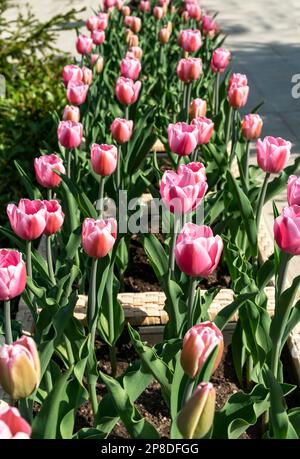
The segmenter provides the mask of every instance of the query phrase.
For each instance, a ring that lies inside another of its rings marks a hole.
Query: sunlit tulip
[[[196,148],[198,139],[198,131],[196,126],[188,125],[187,123],[179,122],[175,124],[169,124],[168,129],[168,138],[170,149],[173,153],[176,153],[181,156],[185,156],[190,154]]]
[[[300,255],[300,206],[296,205],[293,205],[288,207],[283,208],[280,216],[275,219],[274,226],[274,236],[277,244],[282,251],[288,253],[292,255]]]
[[[288,179],[287,197],[289,206],[295,205],[295,204],[299,206],[300,204],[300,178],[296,178],[298,177],[294,175],[291,175]]]
[[[194,58],[190,57],[185,59],[181,59],[178,63],[176,71],[178,76],[180,80],[184,81],[185,83],[189,83],[192,81],[199,79],[202,73],[202,60],[199,58]]]
[[[71,81],[68,83],[67,92],[67,98],[69,102],[70,103],[74,105],[81,105],[85,102],[87,95],[89,87],[89,85],[84,83],[80,81]]]
[[[224,48],[217,48],[217,49],[213,51],[211,62],[211,68],[214,73],[224,73],[224,72],[228,66],[231,58],[231,52]]]
[[[112,174],[115,170],[117,165],[118,153],[117,149],[114,145],[100,144],[102,145],[93,144],[91,148],[91,161],[94,172],[102,176],[108,176]]]
[[[197,127],[198,131],[197,140],[198,138],[198,145],[207,144],[210,140],[213,132],[214,126],[214,124],[211,119],[209,119],[205,117],[197,117],[192,120],[191,125],[193,125]]]
[[[17,234],[21,239],[28,240],[32,240],[36,239],[41,236],[45,228],[46,224],[46,212],[44,204],[41,200],[37,200],[21,199],[18,204],[18,207],[14,204],[8,204],[7,209],[7,214],[12,228],[15,234]]]
[[[210,38],[214,38],[216,35],[218,31],[218,26],[213,17],[209,15],[205,15],[202,19],[202,30],[204,34],[209,36]]]
[[[121,144],[125,143],[129,141],[132,135],[133,127],[133,121],[119,118],[116,118],[113,122],[111,126],[111,131],[113,139],[119,144]]]
[[[97,16],[90,16],[86,22],[86,27],[91,31],[95,30],[99,28],[99,17]]]
[[[83,75],[82,69],[79,66],[75,65],[66,65],[63,70],[63,77],[65,88],[68,85],[69,81],[82,81]]]
[[[51,154],[49,155],[44,155],[34,159],[34,164],[35,174],[37,182],[42,186],[46,188],[52,188],[57,187],[61,182],[61,178],[52,170],[56,170],[64,174],[65,174],[65,168],[62,159],[55,154]]]
[[[286,166],[288,162],[290,155],[291,146],[291,142],[285,140],[279,137],[277,138],[271,136],[267,136],[262,140],[258,139],[256,144],[257,160],[259,167],[264,171],[268,173],[278,173],[282,171]]]
[[[83,74],[83,78],[82,80],[84,84],[89,85],[92,83],[93,78],[93,74],[92,70],[87,67],[83,66],[85,67],[82,67]]]
[[[180,31],[180,33],[178,41],[180,45],[183,49],[184,50],[190,53],[195,52],[199,50],[202,44],[201,38],[201,34],[199,30],[189,29],[184,29]]]
[[[101,30],[96,30],[91,33],[91,37],[93,41],[94,44],[99,46],[103,44],[105,40],[105,32]]]
[[[102,56],[98,54],[92,54],[91,57],[91,65],[96,68],[96,73],[99,74],[102,72],[104,65],[104,60]]]
[[[76,48],[78,53],[83,55],[90,54],[92,50],[93,44],[93,40],[85,35],[79,35],[76,41]]]
[[[205,100],[198,98],[192,101],[189,108],[189,115],[190,119],[194,119],[194,118],[203,116],[204,117],[206,116],[207,108],[207,103]]]
[[[30,439],[32,429],[25,419],[22,418],[17,408],[10,406],[4,402],[0,401],[0,440],[15,439]]]
[[[58,201],[56,200],[44,200],[43,202],[46,208],[46,226],[44,230],[44,234],[48,236],[50,236],[58,232],[63,224],[64,220],[64,214]]]
[[[26,266],[21,253],[15,250],[0,249],[0,301],[8,301],[22,294],[26,286]]]
[[[117,234],[117,223],[115,219],[97,220],[90,218],[86,218],[83,223],[82,230],[82,245],[85,251],[90,257],[97,258],[103,258],[109,253],[113,246],[116,240]]]
[[[125,105],[130,105],[136,102],[141,88],[141,82],[139,81],[134,82],[133,80],[128,78],[121,77],[116,81],[115,92],[116,96],[119,102]]]
[[[129,78],[133,80],[137,80],[139,78],[139,74],[141,70],[141,65],[140,60],[133,57],[126,56],[121,62],[120,66],[120,70],[122,77],[127,78]]]
[[[60,144],[66,148],[70,149],[77,148],[81,144],[83,135],[83,127],[81,123],[69,121],[63,121],[59,123],[57,132],[58,136],[58,140]]]
[[[79,122],[80,120],[80,111],[79,107],[75,106],[66,105],[63,112],[63,121],[68,121]]]

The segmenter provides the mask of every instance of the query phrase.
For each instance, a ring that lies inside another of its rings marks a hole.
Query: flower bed
[[[201,10],[196,2],[140,2],[137,7],[107,0],[103,10],[87,19],[88,34],[78,32],[75,45],[80,59],[65,66],[61,75],[68,102],[62,114],[52,114],[57,128],[57,152],[46,148],[34,162],[35,178],[16,162],[17,170],[30,198],[7,206],[8,224],[0,230],[17,250],[0,250],[0,297],[4,304],[4,345],[0,347],[0,383],[19,412],[6,405],[0,408],[4,437],[13,438],[19,433],[27,438],[154,438],[168,436],[173,439],[228,438],[263,438],[298,438],[300,412],[290,395],[296,390],[283,364],[285,342],[293,342],[293,331],[299,320],[298,290],[300,278],[285,280],[290,258],[299,254],[300,181],[293,175],[299,162],[287,167],[291,146],[287,140],[268,136],[261,140],[262,122],[256,108],[241,120],[238,110],[246,105],[250,88],[245,75],[230,73],[230,52],[222,47],[224,41],[215,18]],[[279,216],[274,203],[274,242],[263,243],[263,205],[286,187],[288,205]],[[10,301],[22,294],[18,318],[26,305],[32,318],[27,330],[31,336],[22,335],[12,314]],[[257,165],[249,166],[250,142],[256,141]],[[157,139],[162,142],[167,158],[162,165],[157,153]],[[148,328],[155,323],[162,326],[154,340]],[[149,393],[154,412],[146,413],[145,399]],[[161,291],[135,293],[125,290],[150,290],[152,286]],[[139,199],[152,211],[144,216]],[[40,237],[45,241],[45,251],[37,250]],[[228,329],[233,338],[228,350]],[[232,371],[228,382],[225,374],[229,367]],[[14,412],[15,424],[8,421]]]

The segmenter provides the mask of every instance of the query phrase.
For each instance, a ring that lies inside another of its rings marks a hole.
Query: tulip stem
[[[234,109],[232,117],[232,136],[231,151],[230,155],[229,164],[231,166],[235,156],[236,147],[237,139],[237,115],[238,113],[236,109]]]
[[[99,203],[99,219],[101,219],[103,214],[103,201],[104,195],[105,177],[103,176],[100,177],[99,192],[99,197],[98,201]]]
[[[189,378],[187,382],[185,387],[183,396],[182,401],[181,407],[183,407],[190,398],[192,395],[195,381]]]
[[[194,306],[196,290],[198,282],[199,281],[195,278],[191,276],[189,280],[188,300],[187,317],[187,321],[188,329],[190,329],[193,325],[193,318]]]
[[[230,106],[228,117],[228,120],[226,134],[225,143],[227,149],[227,147],[229,142],[231,129],[232,126],[233,108]]]
[[[192,88],[192,83],[189,83],[185,86],[187,86],[186,94],[186,98],[185,117],[185,121],[188,122],[189,120],[189,109],[191,96]]]
[[[250,145],[250,141],[248,140],[247,142],[244,156],[243,167],[244,176],[246,188],[248,189],[249,181],[249,161]]]
[[[179,221],[179,217],[178,219],[174,213],[174,221],[170,244],[169,249],[169,257],[168,276],[168,280],[172,280],[173,279],[175,264],[175,249],[177,234]]]
[[[181,160],[181,156],[179,154],[178,157],[176,166],[176,170],[177,170],[180,164]]]
[[[257,209],[256,213],[256,217],[257,231],[258,231],[263,207],[264,205],[267,188],[268,182],[270,175],[270,173],[266,173],[262,187],[259,195]]]
[[[129,109],[130,109],[129,105],[126,105],[125,108],[125,118],[128,122],[129,118]]]
[[[97,271],[98,259],[93,257],[91,272],[90,285],[89,289],[88,302],[88,307],[87,314],[89,331],[90,331],[92,339],[92,347],[94,347],[95,335],[95,328],[96,323],[95,319],[96,307],[96,291]]]
[[[32,263],[32,252],[31,247],[32,249],[32,245],[31,241],[27,240],[26,243],[26,264],[27,276],[30,277],[31,280],[33,280]],[[31,302],[33,302],[34,296],[32,292],[30,290],[29,293],[29,297]]]
[[[220,78],[220,74],[221,73],[217,72],[215,81],[214,96],[214,103],[215,115],[218,115],[219,111],[219,94]]]
[[[52,252],[51,243],[51,236],[47,236],[46,239],[46,253],[48,268],[49,274],[52,284],[56,284],[53,266]]]
[[[12,334],[11,321],[11,315],[10,300],[6,301],[4,301],[4,310],[5,330],[5,343],[9,345],[10,344],[13,342]]]
[[[200,147],[197,147],[194,151],[192,157],[192,162],[197,162],[198,158],[198,155],[200,151]]]
[[[123,146],[119,145],[118,150],[117,166],[116,175],[116,183],[117,193],[120,188],[121,176],[121,171],[122,153],[122,147]]]
[[[68,149],[67,152],[67,176],[70,180],[71,176],[71,162],[72,158],[71,149]]]

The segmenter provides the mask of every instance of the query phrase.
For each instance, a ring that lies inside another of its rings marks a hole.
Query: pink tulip
[[[103,44],[105,40],[105,32],[101,30],[95,30],[91,33],[91,37],[92,39],[94,44],[99,46]]]
[[[241,108],[245,106],[247,102],[249,94],[249,86],[241,86],[241,87],[236,84],[232,84],[229,89],[228,92],[228,99],[229,103],[234,109],[238,109]]]
[[[130,16],[131,14],[131,10],[129,6],[127,5],[125,6],[123,6],[122,9],[122,14],[125,18],[125,16]]]
[[[153,9],[153,13],[154,17],[158,20],[162,19],[164,15],[164,11],[162,7],[156,5]]]
[[[217,268],[223,249],[223,243],[221,237],[217,235],[214,237],[211,228],[207,226],[201,225],[200,226],[192,223],[188,223],[183,226],[176,243],[175,254],[176,261],[180,269],[186,274],[195,277],[208,277]]]
[[[134,82],[133,80],[128,78],[121,77],[116,81],[115,92],[116,96],[119,102],[125,105],[130,105],[136,102],[141,88],[141,82],[139,81]]]
[[[138,46],[131,46],[129,50],[129,51],[133,56],[134,57],[140,60],[141,60],[143,52],[141,48]],[[128,52],[126,55],[127,56]]]
[[[197,117],[192,120],[191,125],[196,126],[198,130],[198,145],[206,144],[210,141],[213,131],[214,127],[214,123],[209,119],[205,117]]]
[[[58,136],[59,143],[66,148],[71,149],[76,148],[80,145],[82,141],[83,131],[83,127],[81,123],[74,122],[70,121],[60,121],[57,132]]]
[[[67,87],[70,80],[71,81],[82,81],[83,75],[82,70],[79,66],[73,65],[66,65],[63,70],[63,78],[65,87]]]
[[[159,32],[159,40],[161,44],[165,44],[169,42],[170,36],[171,35],[170,32],[167,27],[163,27]]]
[[[50,236],[58,232],[60,229],[64,221],[64,214],[58,201],[56,200],[45,200],[43,201],[47,211],[46,216],[46,226],[44,232],[45,235]]]
[[[90,16],[86,22],[86,25],[87,29],[91,31],[91,32],[98,29],[99,27],[99,17],[97,16]]]
[[[182,48],[187,52],[192,53],[190,52],[195,52],[199,50],[202,44],[201,38],[201,34],[199,30],[189,29],[184,29],[180,31],[179,39],[179,43]]]
[[[211,66],[212,71],[215,73],[219,72],[220,73],[224,73],[224,72],[228,66],[231,58],[231,52],[224,48],[217,48],[213,53],[212,55]]]
[[[126,57],[121,61],[120,68],[120,69],[122,77],[131,79],[133,80],[137,80],[139,76],[140,70],[141,72],[141,64],[139,60],[133,57]]]
[[[246,75],[238,73],[233,73],[230,78],[229,81],[229,90],[232,85],[237,85],[238,87],[247,86],[248,86],[248,80]]]
[[[113,139],[119,144],[121,144],[125,143],[129,141],[132,135],[133,129],[133,121],[119,118],[116,118],[113,122],[111,126],[111,131]]]
[[[99,23],[98,24],[98,29],[101,30],[105,30],[107,28],[108,24],[108,14],[103,12],[102,12],[98,14]]]
[[[7,301],[12,299],[22,294],[26,286],[26,267],[25,263],[22,258],[22,254],[15,250],[0,249],[0,301]]]
[[[112,174],[115,170],[117,165],[118,155],[117,149],[114,145],[100,144],[102,145],[93,144],[91,148],[91,161],[93,169],[95,173],[104,176],[108,176]]]
[[[14,204],[8,204],[7,209],[7,214],[12,228],[15,234],[17,234],[21,239],[28,240],[32,240],[36,239],[41,236],[45,228],[46,224],[46,210],[44,205],[41,200],[37,200],[21,199],[18,204],[18,207]]]
[[[117,224],[116,220],[111,218],[104,220],[95,220],[91,218],[86,218],[83,223],[82,230],[82,244],[85,251],[88,255],[94,258],[103,258],[109,253],[113,246],[116,240],[117,234]]]
[[[96,71],[98,74],[102,72],[104,64],[104,60],[102,56],[98,54],[92,54],[91,57],[91,65],[96,67]]]
[[[185,59],[181,59],[178,63],[176,71],[179,78],[181,80],[187,83],[199,79],[200,76],[202,72],[202,60],[199,58],[194,58],[190,57]]]
[[[224,342],[222,333],[216,325],[213,322],[207,321],[194,326],[184,335],[183,346],[181,354],[181,365],[185,372],[191,379],[195,379],[200,373],[206,361],[216,346],[218,347],[218,353],[214,364],[213,371],[215,371],[219,365],[221,360],[224,348]]]
[[[36,178],[37,182],[42,186],[46,188],[52,188],[57,187],[61,182],[61,178],[52,170],[54,169],[64,174],[65,174],[65,168],[62,159],[55,154],[48,155],[44,155],[34,159],[34,166]]]
[[[93,44],[93,40],[85,35],[79,35],[76,41],[76,48],[78,53],[83,55],[90,54],[92,50]]]
[[[160,6],[168,6],[170,2],[170,0],[159,0],[159,2],[158,2]]]
[[[209,36],[210,38],[214,38],[218,31],[218,26],[216,22],[214,20],[212,16],[206,15],[202,18],[202,29],[204,34]]]
[[[179,122],[175,124],[169,124],[168,129],[168,138],[170,149],[173,153],[176,153],[181,156],[185,156],[190,154],[194,150],[197,145],[198,135],[198,130],[196,126],[188,125],[187,123]]]
[[[277,138],[271,136],[267,136],[263,140],[258,139],[256,144],[257,160],[259,167],[264,171],[268,173],[278,173],[282,171],[286,166],[290,156],[291,143],[279,137]]]
[[[116,5],[116,1],[118,0],[104,0],[103,3],[104,9],[107,11],[113,9]]]
[[[186,12],[190,18],[194,19],[197,21],[199,21],[200,20],[202,16],[202,12],[200,7],[198,4],[190,3],[185,4]]]
[[[183,11],[181,15],[182,19],[184,23],[187,23],[190,18],[188,11]],[[201,13],[200,7],[197,6],[199,9]]]
[[[116,0],[116,6],[119,12],[120,11],[121,11],[124,5],[125,1],[126,0]]]
[[[298,178],[294,175],[291,175],[288,179],[287,197],[289,206],[296,205],[300,206],[300,178]]]
[[[124,22],[125,26],[130,28],[132,32],[137,33],[141,30],[142,24],[142,22],[140,18],[135,16],[127,16],[124,18]]]
[[[64,109],[63,116],[63,121],[68,121],[79,122],[80,120],[80,112],[79,107],[75,106],[66,105]]]
[[[9,345],[4,345],[0,347],[0,383],[4,390],[15,400],[27,397],[36,389],[40,381],[40,362],[36,345],[33,339],[23,335],[20,339]]]
[[[198,98],[192,101],[189,108],[189,113],[190,119],[193,119],[197,117],[205,117],[207,110],[207,103],[205,100]]]
[[[163,202],[170,212],[178,214],[186,213],[196,209],[200,204],[207,190],[206,176],[203,164],[199,163],[190,163],[187,165],[181,165],[176,172],[171,170],[166,171],[163,175],[160,187],[160,192]]]
[[[258,114],[249,114],[244,117],[241,124],[243,136],[249,141],[258,139],[260,137],[263,125],[263,122],[261,118]]]
[[[140,11],[145,13],[146,12],[150,12],[151,8],[151,5],[149,0],[141,0],[139,4],[139,9]]]
[[[9,439],[30,439],[31,433],[31,426],[21,417],[19,412],[17,408],[11,407],[4,402],[0,404],[0,440]]]
[[[93,78],[93,74],[92,70],[87,67],[84,66],[83,68],[82,66],[83,78],[82,80],[84,84],[89,85],[92,83]]]
[[[274,226],[274,236],[277,244],[282,251],[294,255],[300,255],[300,206],[296,205],[291,205],[293,206],[283,208],[280,216],[275,219]]]
[[[67,98],[70,103],[74,105],[81,105],[85,102],[87,95],[89,87],[89,85],[84,83],[80,81],[71,81],[68,83],[67,92]]]

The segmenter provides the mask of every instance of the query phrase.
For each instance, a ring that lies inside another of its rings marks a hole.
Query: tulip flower
[[[299,207],[300,203],[300,179],[295,176],[296,175],[291,175],[288,179],[287,198],[289,206],[298,205]]]
[[[108,176],[112,174],[115,170],[117,165],[118,153],[116,147],[112,145],[100,144],[102,145],[93,144],[91,148],[91,161],[94,172],[102,176]]]
[[[198,131],[197,139],[198,145],[206,144],[210,141],[213,131],[214,127],[214,123],[209,119],[205,117],[197,117],[192,120],[191,125],[196,126]]]
[[[126,16],[124,19],[124,23],[126,27],[129,27],[134,34],[138,33],[141,29],[142,25],[142,22],[140,18],[135,16]]]
[[[102,12],[98,14],[98,20],[99,18],[98,26],[98,30],[105,30],[107,28],[108,24],[108,15],[109,14]]]
[[[180,45],[183,49],[185,51],[191,53],[191,52],[195,52],[199,50],[202,44],[201,38],[201,34],[199,30],[188,29],[184,29],[180,31],[179,39],[178,40]]]
[[[41,236],[45,228],[46,224],[46,210],[44,205],[41,200],[37,200],[21,199],[18,204],[18,207],[14,204],[8,204],[7,209],[7,213],[9,218],[10,224],[15,234],[16,234],[22,239],[30,241],[36,239]]]
[[[197,387],[193,394],[187,401],[179,413],[177,419],[177,426],[184,439],[202,439],[209,431],[213,424],[215,408],[215,398],[216,396],[214,386],[210,383],[201,382]]]
[[[63,79],[65,87],[67,87],[69,82],[72,81],[82,81],[83,75],[82,69],[79,66],[75,65],[66,65],[63,70]]]
[[[228,91],[228,99],[230,106],[234,108],[234,109],[238,109],[244,107],[246,104],[248,99],[249,93],[249,86],[239,86],[235,83],[230,86],[230,87]]]
[[[207,103],[205,100],[198,98],[192,101],[189,108],[189,113],[190,119],[193,119],[197,117],[204,117],[206,116],[207,108]]]
[[[181,15],[182,19],[184,23],[187,23],[190,17],[188,11],[183,11]],[[200,7],[197,6],[198,10],[201,14],[201,10]]]
[[[92,83],[93,78],[93,74],[92,70],[86,67],[82,67],[83,76],[82,80],[84,84],[89,85]]]
[[[122,9],[122,14],[125,18],[125,16],[130,16],[131,14],[131,10],[129,6],[127,5],[125,6],[123,6]]]
[[[15,250],[0,249],[0,301],[8,301],[22,294],[25,288],[26,284],[26,267],[22,257],[21,253]]]
[[[17,408],[10,406],[4,402],[0,402],[0,440],[13,439],[30,439],[31,433],[31,426],[21,417],[19,412]]]
[[[79,35],[76,41],[76,48],[78,53],[84,55],[90,54],[92,50],[93,44],[93,39],[88,37],[85,35]]]
[[[61,182],[61,178],[52,170],[56,170],[65,175],[65,168],[62,159],[55,154],[49,155],[44,155],[34,159],[34,166],[36,178],[37,182],[42,186],[46,188],[53,188],[59,186]]]
[[[113,246],[116,240],[117,234],[117,224],[116,220],[111,218],[104,220],[95,220],[91,218],[86,218],[83,223],[82,230],[82,245],[85,251],[90,257],[97,258],[103,258],[109,253]]]
[[[300,206],[296,205],[292,205],[283,209],[280,216],[275,219],[274,226],[274,236],[277,244],[282,251],[289,254],[294,255],[300,255]]]
[[[242,129],[242,133],[245,139],[249,141],[258,139],[260,137],[263,125],[263,122],[261,118],[258,114],[249,114],[244,117],[241,124]]]
[[[113,139],[119,144],[121,144],[125,143],[129,141],[132,135],[133,127],[133,121],[119,118],[116,118],[113,122],[111,126],[111,131]]]
[[[151,9],[151,5],[149,0],[141,0],[139,4],[139,9],[140,11],[146,13],[144,12],[149,12]]]
[[[139,46],[139,40],[138,36],[132,33],[127,36],[126,40],[128,44],[129,48],[130,49],[134,47],[136,47],[135,48]]]
[[[187,223],[183,227],[176,241],[175,256],[177,264],[182,272],[190,276],[195,277],[207,277],[213,273],[217,267],[223,250],[223,243],[220,236],[214,236],[210,227],[203,225],[198,225],[191,223]]]
[[[69,149],[77,148],[81,144],[82,140],[83,132],[83,127],[81,123],[69,121],[63,121],[59,123],[57,132],[58,136],[59,143],[66,148]]]
[[[181,59],[178,63],[176,71],[178,76],[180,80],[186,82],[184,83],[189,83],[192,81],[199,79],[200,76],[202,72],[202,62],[200,58],[194,58],[190,57],[185,59]]]
[[[59,231],[64,221],[64,214],[58,201],[56,200],[44,200],[43,202],[46,208],[46,225],[44,230],[44,234],[48,236],[52,235]]]
[[[30,396],[38,386],[40,381],[40,363],[36,345],[33,339],[23,335],[20,339],[9,345],[6,344],[0,347],[0,383],[4,390],[11,396],[13,400],[16,400]]]
[[[139,74],[141,70],[141,65],[140,60],[133,57],[126,56],[121,62],[120,66],[120,70],[122,77],[134,80],[138,80]]]
[[[196,148],[198,140],[198,130],[196,126],[189,125],[186,123],[179,122],[175,124],[169,124],[168,129],[168,138],[170,149],[173,153],[176,153],[181,156],[186,156],[192,153],[192,151]]]
[[[100,20],[98,16],[90,16],[86,22],[86,26],[88,30],[92,32],[93,31],[98,29],[99,28],[99,24]]]
[[[84,83],[81,81],[71,81],[68,83],[67,92],[67,98],[70,103],[74,105],[82,105],[85,101],[87,96],[88,88],[89,90],[89,85]]]
[[[153,14],[155,18],[155,19],[159,20],[163,18],[164,14],[164,11],[162,7],[156,5],[153,9]]]
[[[258,139],[256,144],[257,160],[259,167],[264,171],[268,173],[278,173],[282,171],[286,166],[290,156],[291,143],[279,137],[277,138],[271,136],[267,136],[262,140]]]
[[[96,67],[96,71],[99,75],[102,72],[104,64],[104,60],[102,56],[98,54],[92,54],[91,57],[91,65]]]
[[[116,5],[116,0],[104,0],[103,3],[104,9],[107,11],[113,9]]]
[[[187,13],[187,18],[189,18],[189,17],[198,21],[200,20],[202,16],[202,12],[200,7],[198,4],[192,3],[188,3],[185,5],[186,11],[183,13]]]
[[[224,73],[224,72],[228,66],[231,58],[231,52],[224,48],[217,48],[217,49],[213,51],[211,63],[211,68],[214,73]]]
[[[79,107],[75,106],[66,105],[63,112],[63,121],[68,121],[79,122],[80,120],[80,112]]]
[[[202,19],[202,30],[205,35],[206,35],[210,38],[214,38],[216,35],[218,31],[218,26],[213,17],[209,15],[205,15]]]
[[[125,105],[130,105],[136,102],[141,88],[141,82],[139,81],[134,82],[133,80],[128,78],[121,77],[116,81],[115,92],[116,96],[119,102]]]
[[[143,52],[141,48],[138,46],[131,46],[129,49],[129,51],[133,56],[134,57],[140,60],[141,60]],[[126,56],[128,54],[127,52]]]
[[[163,27],[159,32],[159,40],[161,44],[165,44],[169,42],[170,36],[171,35],[170,32],[167,27]]]
[[[208,187],[206,181],[205,167],[200,163],[190,163],[187,165],[181,165],[176,172],[171,170],[165,171],[162,178],[160,188],[160,192],[163,202],[170,212],[178,214],[186,213],[196,209],[200,205]]]
[[[103,44],[105,40],[105,32],[101,30],[95,30],[91,33],[91,37],[94,44],[99,46]]]
[[[224,342],[222,333],[214,323],[209,321],[207,321],[194,326],[188,330],[184,337],[181,355],[181,365],[185,372],[191,379],[195,379],[200,373],[206,361],[217,346],[219,352],[217,353],[213,368],[213,373],[218,367],[222,357],[224,346]]]

